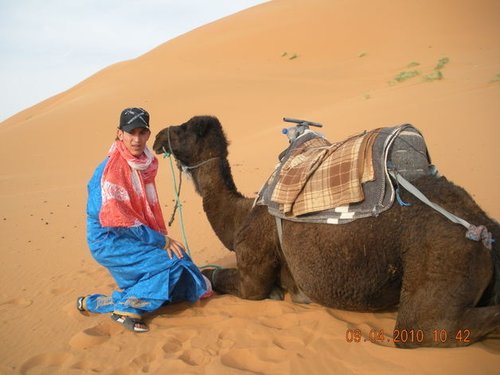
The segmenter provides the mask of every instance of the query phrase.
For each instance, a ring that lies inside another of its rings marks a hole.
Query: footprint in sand
[[[153,354],[142,354],[131,361],[130,365],[130,369],[134,370],[134,374],[141,373],[148,373],[150,370],[151,364],[156,360],[156,356]]]
[[[105,342],[110,339],[113,330],[111,324],[112,323],[101,323],[96,326],[89,328],[77,333],[70,339],[69,344],[72,348],[77,349],[85,349],[93,347],[101,344]]]
[[[291,352],[289,351],[302,352],[306,347],[305,341],[301,339],[302,338],[291,336],[285,336],[281,335],[279,336],[274,338],[273,340],[273,344],[286,351]]]
[[[233,369],[258,373],[275,374],[289,374],[290,372],[289,361],[287,356],[287,352],[278,348],[246,348],[242,349],[233,349],[221,356],[221,363],[224,365]]]
[[[0,304],[0,311],[5,310],[12,308],[25,308],[31,305],[32,305],[33,301],[29,299],[23,298],[17,298],[1,303]]]
[[[120,367],[114,367],[113,372],[105,372],[106,374],[113,375],[132,375],[150,373],[158,373],[154,371],[159,367],[160,361],[155,354],[147,353],[146,354],[142,354],[132,359],[131,361],[125,360],[126,364]],[[160,372],[163,374],[168,372]]]
[[[225,338],[224,335],[220,334],[217,340],[217,344],[218,348],[225,350],[232,348],[235,344],[235,341],[230,338]]]
[[[164,339],[165,344],[162,347],[163,352],[166,354],[171,355],[176,353],[182,350],[183,346],[182,342],[176,338],[171,336]]]
[[[194,349],[187,350],[182,353],[179,358],[181,360],[185,363],[191,366],[202,366],[208,364],[210,361],[211,356],[206,352],[202,350],[197,348],[192,348]]]
[[[274,328],[282,330],[287,329],[298,326],[300,324],[299,319],[295,313],[293,314],[282,314],[281,316],[271,317],[263,317],[257,320],[264,326],[270,328]]]
[[[163,357],[169,359],[178,359],[182,361],[186,364],[192,366],[202,366],[207,364],[210,362],[212,355],[209,350],[204,350],[197,348],[192,348],[190,344],[188,349],[184,349],[183,341],[188,341],[192,339],[180,341],[183,339],[178,337],[178,335],[175,336],[169,336],[163,339],[163,344],[161,350],[163,353]]]
[[[99,373],[103,371],[100,364],[87,359],[83,360],[78,361],[70,366],[71,370],[72,369],[82,371],[77,373],[81,373],[83,374],[92,373]]]
[[[61,295],[68,294],[71,292],[73,292],[73,289],[69,288],[66,288],[62,287],[60,288],[54,288],[49,291],[49,293],[53,296],[57,296]]]
[[[68,362],[73,359],[74,356],[72,354],[64,352],[56,352],[52,353],[46,353],[35,356],[29,359],[22,364],[20,368],[20,374],[27,375],[31,373],[48,374],[62,373],[61,371],[63,366]]]

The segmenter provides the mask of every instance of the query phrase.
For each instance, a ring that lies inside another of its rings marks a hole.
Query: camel
[[[361,312],[398,311],[394,330],[389,336],[397,347],[408,348],[428,346],[435,347],[465,346],[482,339],[500,327],[500,256],[497,244],[489,251],[482,243],[465,239],[464,228],[451,222],[406,192],[405,200],[411,202],[411,208],[395,204],[377,217],[364,218],[342,225],[300,223],[287,220],[282,222],[283,236],[280,244],[275,219],[263,205],[253,206],[254,199],[243,196],[236,188],[228,160],[228,142],[219,120],[211,116],[196,116],[181,125],[168,127],[157,133],[153,148],[157,155],[167,151],[175,157],[178,167],[191,175],[196,191],[202,198],[203,208],[215,233],[226,248],[236,253],[237,268],[203,270],[204,274],[210,279],[216,292],[234,295],[244,299],[257,300],[267,298],[277,284],[285,289],[296,303],[312,302],[331,308]],[[494,238],[500,238],[500,225],[486,215],[467,192],[441,176],[424,176],[413,182],[430,200],[470,222],[485,225]]]

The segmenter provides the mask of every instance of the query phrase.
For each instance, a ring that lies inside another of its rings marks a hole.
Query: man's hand
[[[166,251],[170,259],[172,259],[174,254],[178,259],[182,259],[184,256],[184,250],[182,244],[176,240],[168,237],[166,237],[167,242],[165,248]]]

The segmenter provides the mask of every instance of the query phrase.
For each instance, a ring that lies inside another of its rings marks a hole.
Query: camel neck
[[[237,197],[244,197],[237,191],[227,159],[220,158],[219,160],[214,160],[209,163],[200,164],[200,167],[194,169],[191,173],[197,192],[205,199],[213,196],[214,195],[218,197],[223,196],[227,197],[229,195]]]
[[[231,251],[234,247],[234,240],[235,230],[243,221],[249,213],[253,200],[245,197],[237,190],[232,177],[230,167],[227,159],[222,159],[217,162],[208,163],[197,169],[192,171],[192,176],[197,191],[201,196],[203,200],[203,208],[212,227],[223,244]]]

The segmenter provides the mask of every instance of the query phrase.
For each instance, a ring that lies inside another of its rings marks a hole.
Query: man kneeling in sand
[[[80,312],[111,313],[111,318],[133,332],[145,332],[149,330],[141,317],[146,313],[154,311],[166,303],[187,300],[193,302],[210,294],[210,287],[206,279],[194,264],[179,242],[166,236],[167,232],[158,199],[155,181],[158,165],[158,161],[146,146],[151,133],[149,126],[149,115],[143,108],[128,108],[122,111],[116,139],[103,162],[96,169],[88,185],[87,222],[87,239],[90,250],[96,261],[109,270],[120,290],[114,291],[111,296],[93,294],[77,298],[77,307]]]

